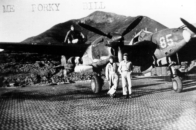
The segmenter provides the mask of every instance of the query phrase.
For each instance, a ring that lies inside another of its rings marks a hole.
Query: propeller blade
[[[133,29],[140,23],[143,18],[143,16],[139,16],[136,20],[131,23],[122,34],[122,36],[126,35],[128,33]]]
[[[80,23],[79,24],[80,26],[88,30],[100,35],[105,36],[109,38],[112,38],[112,36],[108,34],[106,34],[103,32],[97,29],[86,24]]]
[[[180,18],[183,23],[184,24],[193,32],[196,34],[196,28],[191,24],[182,18]]]
[[[122,49],[119,45],[118,50],[118,62],[121,62],[123,60],[122,56],[123,58]]]

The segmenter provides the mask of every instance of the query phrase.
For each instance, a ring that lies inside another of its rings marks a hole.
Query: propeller
[[[106,46],[114,47],[113,49],[117,51],[117,53],[116,53],[120,63],[121,60],[122,62],[122,49],[119,43],[121,43],[123,39],[124,36],[132,30],[140,23],[143,18],[143,16],[140,16],[135,19],[137,20],[135,20],[125,29],[121,35],[115,36],[111,36],[110,33],[107,34],[101,31],[100,30],[93,27],[85,24],[83,23],[79,23],[80,26],[86,29],[95,33],[106,37],[109,38],[108,41],[109,44],[106,44]],[[122,43],[121,45],[123,45]]]
[[[182,18],[180,18],[183,23],[184,24],[194,33],[196,34],[196,28],[191,24]]]
[[[143,17],[144,16],[138,16],[140,17],[136,17],[138,18],[130,24],[122,34],[122,36],[124,36],[137,26],[141,21]]]
[[[110,33],[107,34],[103,32],[98,29],[91,26],[87,25],[83,23],[79,23],[79,25],[86,29],[95,33],[106,37],[110,39],[112,39],[112,41],[116,41],[122,38],[133,29],[139,24],[143,17],[144,16],[140,16],[136,18],[137,19],[133,21],[125,30],[122,34],[122,35],[115,38],[113,38],[110,34]]]
[[[93,27],[86,24],[80,23],[79,24],[79,25],[86,29],[91,31],[100,35],[102,35],[109,38],[113,38],[112,37],[110,34],[106,34],[103,32]]]

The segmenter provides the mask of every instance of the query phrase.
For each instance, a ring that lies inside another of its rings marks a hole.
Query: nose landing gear
[[[169,66],[169,68],[171,73],[172,83],[172,87],[174,91],[178,93],[182,92],[183,88],[182,82],[181,78],[177,75],[176,70],[173,65],[173,61]]]
[[[178,76],[174,78],[172,78],[172,82],[173,90],[178,93],[180,93],[183,89],[182,82],[179,76]]]

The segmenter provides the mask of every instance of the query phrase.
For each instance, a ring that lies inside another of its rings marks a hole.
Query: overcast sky
[[[75,19],[84,17],[97,10],[116,13],[119,14],[129,16],[145,15],[169,27],[178,27],[182,25],[182,24],[179,18],[181,17],[187,20],[192,23],[196,23],[196,0],[0,0],[0,41],[14,42],[18,42],[32,36],[37,35],[48,29],[54,25],[59,23],[64,22],[70,19]]]

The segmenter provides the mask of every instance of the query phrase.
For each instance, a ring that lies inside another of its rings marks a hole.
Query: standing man
[[[68,77],[68,71],[66,69],[67,65],[67,61],[65,56],[63,55],[61,55],[61,64],[57,66],[53,67],[56,68],[60,68],[60,71],[58,72],[56,72],[52,75],[56,75],[57,74],[59,76],[63,77],[64,83],[66,79],[68,83],[69,81],[70,83],[70,81]],[[51,78],[53,83],[54,83],[53,77]]]
[[[114,62],[114,57],[111,56],[109,59],[109,63],[107,64],[105,73],[106,77],[107,81],[108,79],[109,85],[109,91],[106,93],[108,94],[113,98],[115,97],[115,93],[118,86],[119,78],[118,74],[117,73],[117,63]]]
[[[133,69],[132,62],[130,61],[128,61],[128,54],[126,53],[124,53],[123,57],[123,61],[121,61],[119,66],[118,70],[121,75],[122,81],[122,86],[123,94],[127,100],[128,97],[129,99],[129,94],[130,96],[132,92],[131,89],[132,85],[131,81],[131,77],[132,69]]]

